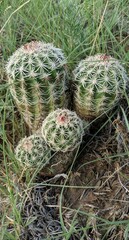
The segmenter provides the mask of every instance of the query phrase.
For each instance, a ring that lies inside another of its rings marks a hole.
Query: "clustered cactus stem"
[[[51,157],[51,151],[50,149],[42,137],[39,135],[38,135],[35,134],[28,137],[26,137],[21,140],[20,141],[15,149],[15,156],[18,161],[19,161],[21,166],[27,168],[36,168],[39,166],[45,166],[48,164]]]
[[[78,115],[82,118],[88,120],[96,118],[116,105],[122,96],[126,88],[127,83],[128,79],[124,68],[119,61],[110,56],[108,56],[101,54],[96,55],[88,57],[80,62],[73,72],[74,77],[73,81],[74,89],[74,108]]]
[[[74,150],[77,146],[81,143],[84,132],[83,125],[83,123],[76,113],[67,109],[57,109],[49,114],[43,122],[42,127],[42,135],[45,140],[50,147],[55,151],[60,151],[65,152]]]
[[[66,95],[67,87],[67,73],[66,60],[60,48],[55,48],[52,44],[41,42],[35,41],[26,44],[17,49],[15,53],[10,57],[6,66],[6,70],[10,86],[10,90],[12,95],[19,110],[23,116],[26,122],[30,128],[34,133],[39,127],[39,125],[49,112],[53,111],[58,108],[67,107],[67,99]]]
[[[19,164],[23,169],[28,170],[28,169],[33,170],[39,168],[40,172],[38,173],[43,176],[50,176],[50,177],[54,176],[59,173],[66,171],[74,159],[76,153],[76,149],[73,151],[69,151],[64,153],[62,152],[53,152],[52,150],[47,144],[41,135],[42,134],[34,134],[30,136],[22,139],[21,139],[15,149],[15,158],[18,160]]]

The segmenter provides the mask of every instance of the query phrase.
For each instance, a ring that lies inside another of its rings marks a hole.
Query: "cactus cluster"
[[[21,140],[18,144],[15,150],[15,155],[17,160],[19,160],[21,165],[26,167],[35,168],[39,166],[42,168],[43,166],[42,175],[47,176],[52,176],[58,173],[61,173],[65,171],[73,161],[75,153],[77,147],[81,142],[83,134],[83,125],[81,119],[73,112],[69,110],[65,109],[57,109],[48,115],[46,119],[43,121],[42,128],[42,134],[40,133],[34,134]]]
[[[68,97],[66,93],[68,87],[66,61],[61,49],[55,48],[52,44],[34,41],[33,41],[20,47],[10,58],[6,66],[6,70],[10,87],[11,93],[19,110],[23,116],[26,122],[32,131],[33,135],[26,137],[20,141],[15,150],[16,158],[20,161],[21,165],[34,168],[42,165],[44,169],[43,174],[51,176],[57,173],[66,170],[71,163],[78,145],[82,142],[82,138],[84,134],[84,127],[83,122],[80,118],[87,120],[95,118],[104,113],[115,105],[121,97],[126,88],[128,78],[125,70],[119,61],[110,56],[99,54],[87,58],[81,61],[80,62],[73,72],[73,85],[74,89],[73,94],[73,104],[76,112],[66,109],[68,106]],[[86,131],[88,127],[88,122],[84,120]],[[52,155],[54,150],[56,154]]]
[[[43,166],[44,166],[49,163],[49,161],[51,157],[51,151],[49,147],[47,145],[43,138],[39,135],[38,135],[35,134],[28,137],[23,138],[18,144],[15,150],[15,155],[17,160],[20,161],[20,165],[27,168],[34,168],[42,165]]]
[[[42,135],[45,140],[50,147],[55,151],[60,151],[64,152],[71,151],[74,149],[81,143],[82,139],[84,133],[83,126],[81,119],[78,117],[76,113],[71,111],[67,109],[57,109],[49,114],[43,122],[42,127]]]
[[[67,107],[67,99],[66,95],[67,85],[67,75],[66,60],[60,48],[55,48],[52,44],[41,42],[35,41],[26,44],[17,49],[14,53],[9,59],[6,65],[6,70],[10,86],[10,90],[12,95],[19,110],[23,116],[25,121],[33,132],[39,128],[39,125],[42,121],[48,114],[50,112],[58,108]]]
[[[121,97],[126,88],[127,79],[128,79],[124,68],[119,61],[110,56],[108,56],[101,54],[96,55],[88,57],[80,62],[73,72],[74,77],[73,81],[74,89],[74,107],[77,113],[81,118],[88,119],[92,119],[97,117],[113,107],[118,101]]]

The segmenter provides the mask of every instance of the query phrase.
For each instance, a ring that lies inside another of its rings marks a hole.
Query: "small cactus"
[[[39,127],[39,125],[46,116],[52,111],[58,108],[67,107],[67,99],[66,95],[67,85],[67,77],[66,60],[60,48],[55,48],[52,44],[35,41],[31,41],[33,42],[28,43],[16,50],[16,52],[10,57],[6,66],[6,70],[10,86],[10,90],[12,95],[19,110],[23,116],[25,121],[33,132],[34,133]]]
[[[35,168],[42,165],[43,166],[44,166],[49,163],[49,161],[51,157],[51,151],[50,149],[45,142],[43,138],[39,135],[31,135],[31,136],[23,138],[18,144],[15,150],[15,156],[18,161],[19,161],[21,166],[29,168]]]
[[[119,61],[110,56],[108,56],[101,54],[89,57],[84,60],[80,61],[79,65],[75,69],[73,72],[74,78],[73,82],[74,88],[74,108],[80,117],[87,120],[94,119],[113,107],[118,102],[126,88],[126,84],[128,79],[124,68]]]
[[[42,135],[46,142],[50,147],[51,149],[55,151],[59,151],[64,152],[71,151],[74,149],[81,143],[83,134],[84,134],[83,125],[82,121],[81,120],[76,114],[76,113],[71,111],[67,109],[58,109],[49,114],[43,122],[41,130],[42,131]]]
[[[16,159],[20,162],[20,166],[26,169],[30,169],[30,172],[33,168],[34,170],[39,167],[40,167],[41,171],[40,170],[40,175],[45,176],[49,176],[51,177],[57,174],[60,174],[66,171],[74,159],[76,152],[77,148],[73,151],[63,153],[61,152],[52,152],[51,148],[47,145],[41,134],[34,134],[32,135],[24,138],[20,141],[15,149],[15,155]]]

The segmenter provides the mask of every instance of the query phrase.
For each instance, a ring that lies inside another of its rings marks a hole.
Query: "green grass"
[[[32,176],[26,171],[26,182],[22,183],[22,173],[20,167],[16,161],[14,155],[14,148],[19,140],[26,135],[29,135],[29,131],[18,111],[9,92],[8,82],[4,71],[4,67],[9,56],[21,45],[32,40],[39,40],[47,42],[51,42],[57,47],[62,48],[67,58],[69,70],[72,71],[78,62],[87,56],[99,53],[103,53],[110,54],[121,61],[124,65],[128,72],[129,58],[129,51],[126,50],[129,48],[129,37],[127,31],[129,31],[129,7],[128,0],[83,0],[64,0],[60,1],[56,0],[36,0],[20,1],[1,0],[0,5],[0,94],[0,174],[0,240],[19,240],[20,226],[23,224],[20,212],[22,206],[22,202],[18,210],[17,203],[20,199],[24,200],[29,189],[33,186],[36,173]],[[62,190],[59,205],[60,219],[64,237],[68,240],[73,232],[83,231],[81,240],[88,239],[87,231],[92,226],[95,231],[102,229],[103,235],[95,239],[100,239],[104,240],[108,239],[108,233],[116,229],[116,234],[119,227],[123,233],[124,240],[128,240],[129,236],[129,227],[128,220],[110,221],[96,216],[90,213],[82,211],[79,209],[74,212],[73,220],[68,231],[63,220],[63,197],[64,189],[70,187],[67,183],[68,177],[61,186]],[[129,156],[128,147],[126,144],[123,152],[115,152],[114,155],[108,156],[110,161]],[[121,112],[126,126],[129,131],[128,111],[129,101],[126,95],[127,104],[121,107]],[[87,220],[86,226],[78,229],[76,227],[78,213],[86,216]],[[107,122],[101,124],[101,126],[92,137],[84,148],[87,148],[98,133],[107,125],[112,124],[112,118],[109,116]],[[95,161],[99,161],[103,158],[96,157]],[[23,189],[21,197],[20,187]],[[125,26],[126,20],[128,25]]]
[[[13,0],[10,5],[9,1],[4,0],[1,5],[1,42],[4,58],[7,59],[9,55],[11,55],[13,51],[22,44],[33,39],[46,41],[47,42],[53,42],[58,47],[62,48],[68,58],[69,66],[73,66],[78,60],[92,53],[93,54],[100,52],[106,53],[110,53],[115,57],[119,58],[126,63],[128,62],[128,54],[124,48],[125,46],[124,41],[125,37],[122,23],[118,21],[121,16],[128,14],[128,0],[114,0],[108,1],[98,0],[86,0],[79,4],[79,0],[74,1],[70,0],[60,1],[44,0],[35,2],[34,0],[28,1],[19,1]]]

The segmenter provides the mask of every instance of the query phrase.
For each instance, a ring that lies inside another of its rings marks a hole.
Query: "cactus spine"
[[[55,48],[52,44],[48,44],[41,42],[33,41],[28,43],[16,50],[16,51],[10,58],[6,66],[6,70],[8,78],[10,85],[10,90],[12,95],[19,110],[22,114],[26,122],[30,128],[35,132],[39,127],[39,125],[42,121],[48,114],[50,112],[58,108],[65,107],[67,106],[66,95],[67,86],[66,82],[67,74],[66,65],[66,61],[62,52],[60,48]]]
[[[93,119],[97,117],[106,111],[110,109],[118,102],[126,88],[126,84],[128,79],[124,68],[119,62],[119,61],[110,56],[108,56],[101,54],[96,55],[88,57],[80,62],[73,72],[74,78],[73,82],[74,86],[74,107],[77,113],[81,118],[88,119]]]
[[[33,168],[37,167],[41,165],[44,166],[49,163],[49,161],[51,157],[51,151],[49,147],[47,145],[42,137],[38,135],[31,135],[31,136],[23,138],[18,144],[15,150],[15,155],[16,159],[20,162],[21,166],[29,168]]]
[[[43,122],[42,127],[42,135],[48,145],[55,151],[59,151],[64,152],[71,151],[74,149],[81,143],[83,134],[84,134],[83,125],[82,121],[81,120],[76,114],[76,113],[66,109],[57,109],[49,114]]]

